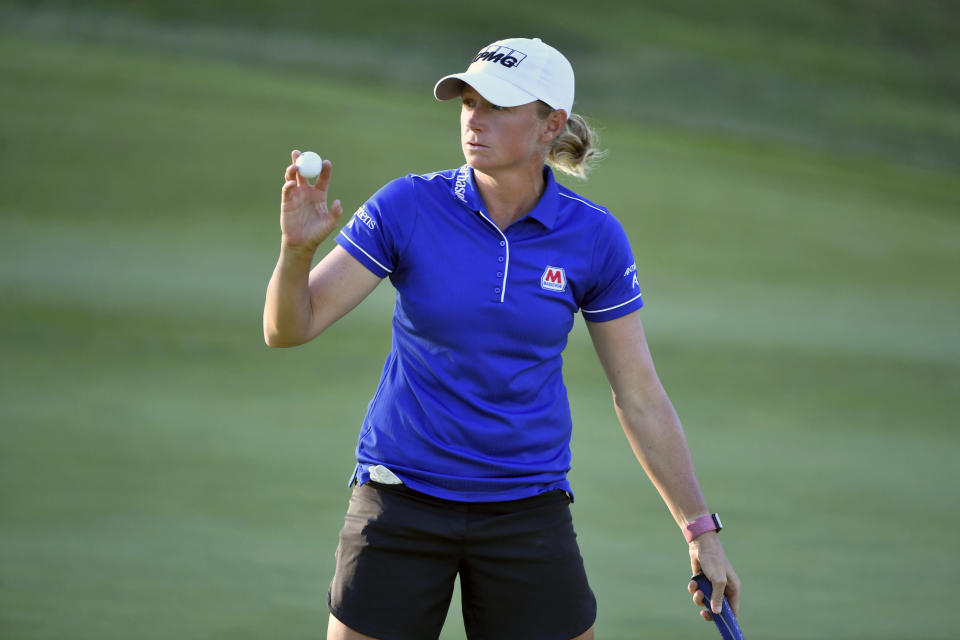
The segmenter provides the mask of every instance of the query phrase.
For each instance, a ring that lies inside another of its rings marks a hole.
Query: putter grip
[[[718,615],[711,612],[712,618],[721,636],[725,640],[743,640],[743,636],[732,610],[725,596],[723,599],[722,613]],[[712,586],[710,582],[703,573],[699,573],[690,578],[697,582],[698,588],[704,595],[709,609],[709,603],[712,593]]]

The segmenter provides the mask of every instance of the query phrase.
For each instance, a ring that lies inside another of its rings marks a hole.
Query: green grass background
[[[595,116],[610,154],[588,182],[569,185],[614,210],[632,238],[647,302],[644,317],[658,369],[683,419],[705,494],[729,524],[723,541],[744,583],[742,625],[751,638],[953,638],[951,576],[960,566],[955,540],[960,520],[957,399],[960,394],[960,113],[956,11],[946,2],[667,3],[513,3],[496,1],[452,11],[446,4],[355,2],[266,10],[258,3],[5,3],[0,6],[0,474],[0,636],[7,638],[323,638],[326,596],[358,427],[388,348],[392,294],[388,282],[319,340],[295,350],[268,350],[260,336],[263,293],[278,252],[278,192],[291,148],[312,148],[335,161],[334,192],[350,211],[391,177],[459,165],[455,107],[432,100],[429,87],[476,48],[501,35],[538,34],[567,51],[579,73],[578,110]],[[686,547],[620,433],[599,364],[579,321],[564,358],[574,417],[574,515],[592,584],[599,600],[598,638],[710,638],[688,600]],[[456,603],[442,638],[464,637]]]

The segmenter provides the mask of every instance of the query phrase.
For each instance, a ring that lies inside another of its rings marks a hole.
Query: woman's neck
[[[501,229],[505,229],[534,209],[544,190],[543,164],[539,164],[536,168],[531,167],[522,171],[505,172],[492,175],[474,170],[474,180],[491,219]]]

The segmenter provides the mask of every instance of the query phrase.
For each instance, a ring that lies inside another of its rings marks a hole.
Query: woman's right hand
[[[295,150],[291,154],[293,163],[287,167],[285,174],[285,182],[282,189],[281,218],[282,246],[290,248],[303,249],[313,253],[318,245],[336,228],[343,209],[338,199],[329,208],[327,204],[327,192],[333,167],[328,159],[323,161],[322,170],[314,185],[300,175],[295,162],[301,151]]]

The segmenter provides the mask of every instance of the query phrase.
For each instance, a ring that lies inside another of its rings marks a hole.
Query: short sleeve
[[[604,218],[594,247],[592,285],[586,292],[580,305],[585,320],[593,322],[609,321],[628,314],[642,307],[643,303],[636,265],[630,244],[622,225],[614,216],[607,214]]]
[[[402,248],[406,246],[412,221],[416,214],[416,205],[412,181],[409,176],[391,181],[378,191],[357,210],[335,239],[337,243],[378,277],[385,278],[396,269]]]

